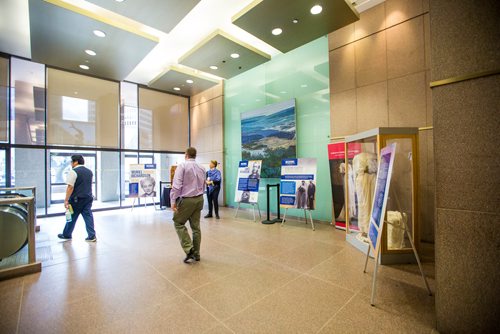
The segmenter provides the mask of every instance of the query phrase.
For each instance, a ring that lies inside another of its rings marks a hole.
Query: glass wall
[[[73,154],[82,154],[86,165],[94,174],[93,185],[94,209],[118,208],[138,204],[144,204],[144,199],[137,199],[137,203],[128,196],[131,164],[156,164],[155,203],[160,201],[160,182],[170,181],[170,167],[183,160],[184,155],[169,152],[183,152],[188,145],[188,99],[152,90],[141,89],[141,95],[137,84],[125,82],[120,83],[67,72],[51,68],[46,69],[45,65],[16,58],[0,58],[0,186],[35,186],[37,193],[36,204],[38,216],[64,213],[64,201],[66,189],[66,176],[71,167],[70,161]],[[139,97],[143,101],[139,109]]]
[[[236,206],[234,199],[236,184],[238,163],[242,156],[241,151],[241,113],[259,108],[266,105],[295,98],[296,106],[297,158],[316,158],[318,163],[316,196],[318,200],[316,210],[312,211],[314,219],[329,221],[331,217],[331,196],[327,148],[329,142],[330,126],[329,75],[328,54],[328,41],[326,37],[322,37],[316,40],[289,52],[275,57],[270,61],[246,72],[230,79],[225,82],[224,108],[224,159],[226,165],[225,174],[225,182],[226,200],[229,205]],[[260,192],[259,205],[261,209],[266,207],[266,184],[274,184],[279,183],[279,179],[263,179],[260,185]],[[273,192],[271,196],[271,211],[275,212],[276,204],[276,197]]]
[[[37,145],[45,145],[45,66],[41,64],[15,58],[12,58],[11,63],[11,121],[11,142],[16,144]]]
[[[49,68],[47,72],[48,91],[47,110],[47,145],[84,146],[107,148],[119,148],[119,86],[117,82],[98,79],[78,74],[71,73]]]
[[[8,114],[9,96],[8,92],[9,82],[9,59],[0,57],[0,142],[8,142]]]
[[[188,120],[189,116],[188,111],[188,98],[168,94],[148,89],[139,88],[139,147],[143,150],[174,151],[182,152],[186,149],[188,141]]]

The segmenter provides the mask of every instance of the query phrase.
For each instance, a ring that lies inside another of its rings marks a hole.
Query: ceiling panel
[[[29,0],[31,46],[32,60],[56,67],[91,75],[117,80],[123,80],[135,67],[153,48],[157,43],[149,39],[114,27],[94,19],[39,0]],[[106,38],[96,37],[93,32],[96,28],[106,33]],[[96,52],[97,56],[90,56],[85,53],[86,48]],[[90,66],[89,71],[79,68],[80,64]]]
[[[109,0],[86,0],[108,10],[112,11],[141,23],[167,33],[169,33],[201,0],[143,0],[139,1],[127,0],[120,2]]]
[[[186,73],[178,69],[170,68],[160,76],[148,84],[149,87],[186,96],[193,96],[218,84],[218,81],[200,77],[193,74]],[[187,80],[192,80],[192,83],[188,83]],[[178,90],[174,89],[174,87],[180,88]]]
[[[252,47],[233,38],[227,34],[221,31],[217,31],[206,39],[180,59],[179,63],[226,79],[233,77],[270,60],[270,56]],[[240,57],[235,59],[230,56],[235,53]],[[218,69],[211,69],[210,66],[216,66]]]
[[[353,22],[359,20],[359,14],[350,3],[349,0],[302,0],[298,1],[280,0],[267,0],[263,1],[254,1],[254,7],[250,6],[234,17],[233,18],[233,23],[253,35],[279,50],[283,52],[287,52],[294,49]],[[310,13],[310,9],[315,5],[322,5],[322,12],[314,16]],[[276,36],[270,32],[275,28],[281,28],[283,34]],[[293,23],[294,18],[298,23]]]

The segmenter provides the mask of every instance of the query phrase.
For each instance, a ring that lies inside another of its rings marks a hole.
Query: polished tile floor
[[[379,271],[375,308],[369,305],[373,267],[372,260],[367,274],[363,274],[364,255],[344,241],[344,233],[326,224],[317,224],[315,232],[302,221],[290,221],[284,226],[253,223],[250,212],[240,212],[238,219],[233,219],[234,209],[222,208],[222,220],[202,219],[202,262],[187,265],[182,262],[184,257],[171,220],[172,211],[155,211],[152,207],[140,208],[95,213],[98,243],[87,243],[83,220],[78,222],[72,241],[59,241],[56,235],[63,229],[64,217],[38,219],[41,230],[37,235],[37,253],[44,266],[41,273],[0,282],[0,333],[430,333],[435,332],[435,318],[434,297],[428,296],[416,265],[382,266]],[[431,255],[423,267],[434,292],[434,266]]]

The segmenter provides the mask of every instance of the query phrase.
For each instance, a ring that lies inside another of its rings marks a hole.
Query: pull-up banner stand
[[[374,195],[368,233],[369,244],[366,255],[364,270],[365,274],[371,247],[373,250],[375,265],[372,282],[372,291],[370,304],[374,306],[375,293],[376,289],[376,280],[381,249],[380,245],[383,228],[385,223],[384,219],[385,215],[395,155],[396,142],[383,148],[380,153],[380,157]],[[430,296],[432,294],[421,265],[419,257],[413,242],[413,240],[405,220],[405,231],[408,235],[423,279]]]
[[[280,183],[271,185],[270,184],[266,185],[267,208],[267,219],[262,221],[262,224],[273,224],[278,222],[282,222],[282,220],[280,217],[280,207],[279,203],[280,189]],[[270,188],[272,187],[276,187],[277,189],[277,193],[276,191],[277,197],[277,202],[276,200],[277,206],[277,218],[271,220],[270,217]]]

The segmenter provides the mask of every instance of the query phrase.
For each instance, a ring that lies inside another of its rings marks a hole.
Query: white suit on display
[[[357,197],[358,211],[358,228],[363,234],[367,234],[368,232],[370,218],[374,192],[375,188],[377,168],[377,156],[373,153],[362,152],[353,157],[353,168],[355,180],[355,188]]]

